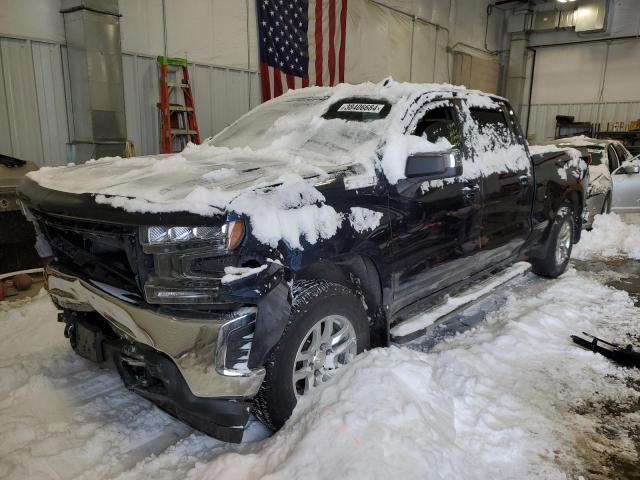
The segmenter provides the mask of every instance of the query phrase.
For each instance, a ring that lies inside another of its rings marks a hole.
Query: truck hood
[[[130,211],[156,212],[187,211],[206,215],[223,211],[233,199],[244,193],[283,183],[287,179],[305,179],[312,183],[314,178],[326,179],[350,168],[354,164],[344,161],[336,162],[320,155],[305,155],[301,152],[281,151],[275,156],[264,152],[257,153],[247,149],[228,149],[202,145],[191,147],[178,154],[126,158],[114,157],[92,160],[84,164],[50,168],[45,167],[27,176],[46,189],[75,194],[94,194],[98,203],[110,203]]]

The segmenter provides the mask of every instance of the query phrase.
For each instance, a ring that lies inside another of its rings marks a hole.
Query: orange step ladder
[[[162,153],[173,153],[182,151],[188,142],[200,144],[200,135],[196,117],[192,88],[189,79],[187,59],[158,56],[157,60],[160,66],[160,100],[157,105],[160,111],[161,123],[161,147]],[[170,82],[168,76],[175,73],[176,79]],[[177,103],[181,96],[184,103]],[[182,75],[181,79],[177,78],[180,71]],[[170,100],[174,97],[174,103]]]

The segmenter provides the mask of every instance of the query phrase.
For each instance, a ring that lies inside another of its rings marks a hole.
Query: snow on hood
[[[378,84],[368,83],[357,85],[342,84],[334,88],[314,87],[292,91],[252,110],[214,137],[199,145],[190,144],[179,154],[129,158],[111,157],[63,167],[44,167],[28,176],[44,187],[74,194],[94,194],[96,201],[134,212],[166,212],[187,211],[206,216],[232,211],[249,216],[257,240],[275,247],[281,238],[294,248],[301,248],[300,240],[304,238],[310,243],[333,236],[344,218],[331,207],[324,204],[325,199],[313,186],[320,180],[325,180],[337,171],[352,175],[374,176],[376,170],[381,170],[393,184],[403,177],[406,158],[410,153],[442,151],[452,147],[444,140],[432,144],[423,138],[404,135],[417,97],[427,94],[464,96],[469,104],[485,108],[497,105],[489,95],[449,85],[420,85],[386,80]],[[323,114],[337,101],[353,97],[365,97],[388,102],[392,106],[386,118],[365,122],[323,118]],[[466,170],[472,171],[475,167],[471,162]]]

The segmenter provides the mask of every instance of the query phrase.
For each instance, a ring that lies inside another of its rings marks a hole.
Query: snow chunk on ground
[[[616,213],[612,213],[604,215],[596,215],[594,221],[592,231],[583,231],[580,242],[573,246],[572,257],[583,260],[601,257],[620,257],[625,256],[634,259],[640,259],[640,226],[627,224]]]
[[[381,212],[377,212],[369,209],[358,207],[351,207],[349,217],[349,221],[353,229],[360,233],[369,230],[373,230],[380,225],[380,221],[383,215]]]

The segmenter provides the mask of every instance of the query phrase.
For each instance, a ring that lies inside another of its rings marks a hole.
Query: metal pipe
[[[250,68],[250,43],[249,20],[249,0],[245,0],[246,10],[246,28],[247,50],[247,71],[249,72]],[[248,87],[248,110],[251,110],[251,74],[252,73],[247,73],[247,77],[248,81],[247,85]]]
[[[532,49],[528,46],[527,49],[531,49],[533,51],[533,55],[531,75],[529,91],[528,102],[527,117],[525,133],[525,139],[527,139],[529,134],[530,114],[532,102],[532,96],[534,77],[535,71],[536,57],[537,53],[535,49]]]
[[[410,49],[410,76],[409,80],[413,82],[413,60],[414,52],[415,32],[415,28],[416,16],[413,17],[412,26],[411,46]]]
[[[167,35],[166,9],[166,0],[162,0],[162,13],[163,31],[164,53],[165,56],[168,56]]]
[[[533,49],[544,48],[548,48],[560,46],[565,46],[586,44],[604,42],[612,42],[628,40],[639,40],[638,36],[634,35],[629,36],[625,36],[609,38],[591,39],[587,40],[583,40],[572,42],[566,42],[550,44],[532,45],[527,48]]]

